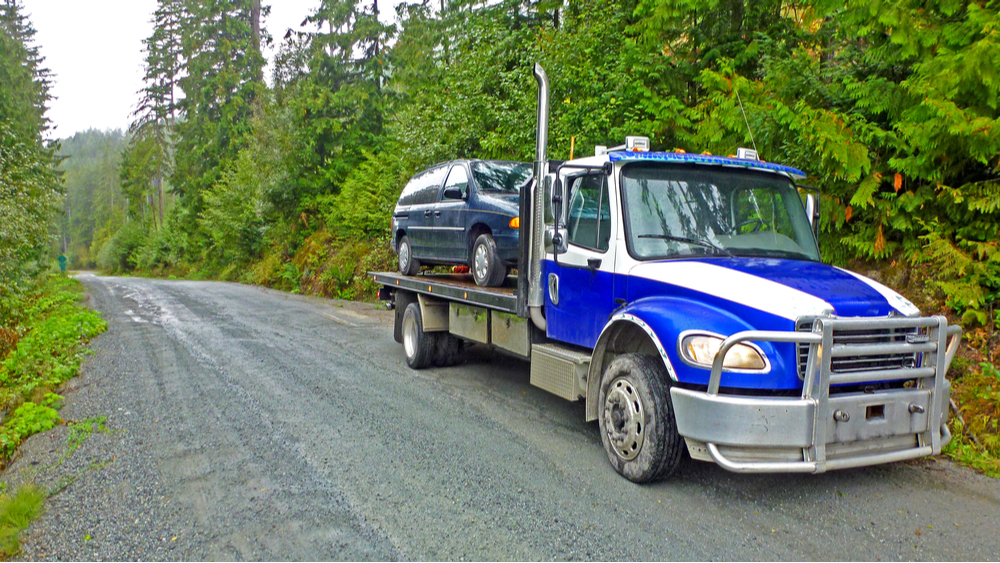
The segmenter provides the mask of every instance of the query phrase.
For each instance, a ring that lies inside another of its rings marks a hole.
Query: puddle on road
[[[177,321],[176,316],[167,308],[163,306],[162,299],[157,299],[152,288],[137,286],[127,286],[115,284],[113,288],[121,290],[123,299],[127,299],[136,303],[137,310],[128,309],[124,312],[131,320],[137,323],[146,323],[151,322],[158,325],[165,326],[173,324]]]

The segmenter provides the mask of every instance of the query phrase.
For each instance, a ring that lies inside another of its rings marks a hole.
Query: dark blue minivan
[[[393,233],[392,246],[399,258],[399,270],[406,275],[416,274],[422,265],[468,265],[477,284],[483,286],[502,286],[510,269],[517,266],[519,218],[518,214],[519,192],[530,184],[533,174],[532,163],[479,160],[457,160],[436,165],[414,176],[402,191],[393,215]]]

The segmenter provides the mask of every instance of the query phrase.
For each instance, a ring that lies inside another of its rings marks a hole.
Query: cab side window
[[[567,221],[568,237],[570,243],[593,250],[606,251],[609,247],[611,222],[607,178],[604,174],[579,176],[570,181],[569,201]]]

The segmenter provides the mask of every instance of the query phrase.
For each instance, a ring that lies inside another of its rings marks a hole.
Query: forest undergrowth
[[[7,296],[3,305],[4,314],[0,321],[0,455],[0,468],[5,467],[17,454],[17,448],[30,436],[67,423],[59,414],[63,399],[57,392],[62,384],[77,375],[84,360],[90,352],[85,346],[88,341],[107,329],[107,325],[99,314],[86,306],[82,284],[62,274],[49,273],[42,275],[26,290],[15,296]],[[22,484],[16,491],[7,491],[5,482],[0,485],[0,558],[14,557],[19,551],[19,534],[41,511],[48,492],[30,483]]]

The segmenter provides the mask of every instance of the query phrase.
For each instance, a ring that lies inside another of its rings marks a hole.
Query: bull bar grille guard
[[[710,456],[717,464],[730,471],[745,473],[777,472],[792,473],[818,473],[830,470],[886,463],[938,454],[951,437],[947,424],[942,421],[942,395],[948,392],[945,375],[957,351],[961,336],[961,328],[956,325],[949,326],[944,316],[929,317],[879,318],[818,318],[814,320],[811,332],[745,331],[734,334],[725,340],[714,360],[707,390],[709,397],[718,397],[726,354],[734,346],[745,341],[760,341],[808,344],[809,348],[801,398],[815,403],[812,447],[803,448],[805,461],[759,462],[736,462],[725,457],[716,443],[706,442]],[[927,430],[918,435],[917,447],[897,451],[860,455],[837,459],[827,459],[825,436],[832,419],[829,406],[831,385],[899,381],[916,380],[918,388],[929,390],[930,395]],[[832,368],[833,359],[837,357],[895,355],[901,354],[923,354],[920,367],[858,371],[839,373]],[[835,331],[881,330],[882,329],[914,329],[927,337],[898,342],[870,344],[834,344]]]

